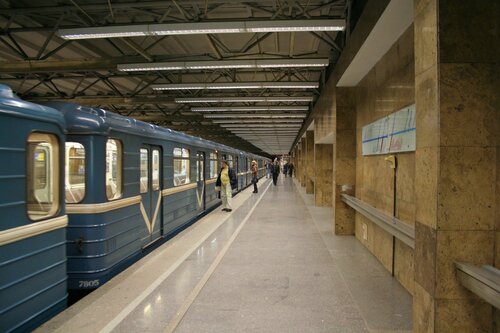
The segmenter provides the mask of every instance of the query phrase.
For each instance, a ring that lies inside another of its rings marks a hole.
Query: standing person
[[[254,187],[254,189],[253,193],[258,193],[257,183],[258,181],[258,169],[257,162],[254,160],[252,160],[251,165],[252,178],[252,182]]]
[[[276,158],[272,167],[272,171],[273,183],[276,187],[277,184],[277,179],[279,175],[280,171],[280,167],[279,163],[277,159]]]
[[[228,163],[226,160],[222,160],[222,166],[218,177],[216,182],[216,186],[220,187],[220,189],[223,211],[230,212],[232,211],[231,203],[232,195],[232,190],[237,188],[237,179],[234,169],[230,168]]]
[[[290,162],[288,168],[290,178],[291,177],[293,177],[294,165],[292,162]]]
[[[286,162],[285,163],[283,166],[283,172],[285,176],[286,178],[288,173],[289,164],[290,163]]]

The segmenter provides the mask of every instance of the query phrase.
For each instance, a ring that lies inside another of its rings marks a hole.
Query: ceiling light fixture
[[[248,60],[233,60],[211,61],[170,62],[147,63],[121,64],[117,65],[117,69],[121,71],[157,71],[180,70],[222,69],[232,68],[240,69],[249,68],[253,69],[258,68],[263,68],[314,67],[327,67],[329,63],[329,58],[319,58],[317,59],[276,59]]]
[[[188,90],[193,89],[197,90],[216,89],[315,89],[319,87],[319,84],[315,82],[238,82],[229,82],[227,83],[202,83],[168,84],[156,84],[150,86],[154,90]]]
[[[226,103],[263,102],[271,103],[274,102],[312,102],[314,98],[312,96],[294,97],[289,97],[286,96],[282,97],[236,97],[202,98],[176,98],[174,103]]]
[[[257,124],[262,123],[300,123],[300,124],[304,121],[301,119],[249,119],[251,120],[243,119],[225,120],[221,120],[215,119],[217,120],[212,120],[213,123],[220,124],[242,123],[253,123]]]
[[[264,112],[275,111],[308,111],[310,107],[306,106],[245,106],[243,107],[197,107],[191,108],[191,111],[196,112],[227,112],[248,111],[260,111]]]
[[[273,32],[296,32],[319,31],[343,31],[345,28],[345,20],[341,19],[330,19],[328,20],[284,20],[250,21],[214,22],[178,23],[150,24],[134,25],[109,26],[81,28],[59,29],[57,34],[64,39],[83,39],[106,38],[143,36],[178,35],[205,34],[242,33]]]
[[[259,127],[260,128],[273,128],[277,129],[282,128],[294,129],[299,130],[302,126],[302,124],[278,124],[274,123],[276,124],[260,124],[254,125]],[[235,124],[220,124],[218,125],[228,130],[245,129],[249,129],[249,125]]]
[[[283,118],[305,118],[307,114],[204,114],[204,117],[207,118],[215,119],[220,118],[224,119],[227,118],[260,118],[268,119]]]

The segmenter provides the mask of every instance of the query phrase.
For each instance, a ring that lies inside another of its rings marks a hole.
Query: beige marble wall
[[[333,144],[315,144],[315,176],[316,180],[314,184],[315,205],[318,206],[331,207],[333,198]]]
[[[336,81],[332,76],[326,84],[325,87],[314,108],[314,121],[315,143],[332,143],[335,127],[335,88]]]
[[[314,194],[315,170],[315,146],[314,131],[306,131],[306,157],[305,159],[306,163],[305,170],[306,174],[305,179],[306,193],[310,194]]]
[[[307,167],[306,161],[307,157],[306,140],[307,139],[303,138],[301,140],[301,157],[300,170],[301,168],[300,177],[300,182],[302,187],[306,187],[306,165]]]
[[[364,126],[415,102],[414,45],[413,27],[410,27],[400,38],[356,87],[356,152],[355,169],[356,197],[392,216],[394,205],[394,171],[385,160],[386,155],[376,156],[362,156],[362,130]],[[396,177],[396,216],[403,221],[411,225],[415,225],[415,196],[416,192],[415,181],[415,153],[402,153],[396,155],[398,162]],[[356,222],[355,231],[356,236],[380,261],[388,270],[392,270],[393,245],[392,236],[359,214],[355,215]],[[409,292],[414,293],[414,254],[412,249],[397,240],[394,252],[394,275]],[[364,228],[366,228],[367,239],[364,238]],[[339,122],[339,113],[336,120]]]
[[[465,261],[480,265],[487,264],[498,264],[498,220],[499,144],[500,122],[498,97],[500,72],[499,67],[500,49],[498,24],[499,2],[487,1],[415,0],[415,69],[417,120],[417,147],[415,163],[416,213],[414,328],[415,332],[488,332],[492,330],[492,307],[479,299],[460,285],[456,278],[454,261]],[[462,24],[464,17],[470,18],[468,24]]]
[[[355,88],[337,88],[335,102],[336,119],[335,144],[335,226],[335,234],[340,235],[353,235],[355,230],[355,211],[341,200],[341,194],[344,193],[354,196],[356,180],[356,119],[355,92]]]

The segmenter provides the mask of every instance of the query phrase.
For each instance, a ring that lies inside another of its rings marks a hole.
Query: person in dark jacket
[[[252,181],[254,188],[253,194],[254,193],[258,193],[257,183],[258,181],[258,166],[256,161],[254,159],[251,163]]]
[[[288,170],[290,178],[291,177],[293,177],[294,165],[291,161],[288,166]]]
[[[279,163],[277,159],[275,159],[273,164],[272,165],[271,172],[272,170],[273,183],[276,187],[277,184],[277,179],[279,175],[280,171],[280,167]]]
[[[220,187],[220,193],[222,201],[222,210],[228,212],[232,211],[231,203],[232,195],[232,190],[237,189],[237,179],[235,171],[229,167],[228,161],[222,160],[222,167],[219,173],[218,177],[216,181],[216,187]]]

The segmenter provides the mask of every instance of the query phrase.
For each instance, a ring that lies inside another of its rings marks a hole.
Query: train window
[[[174,156],[173,160],[174,168],[174,186],[180,186],[178,185],[188,184],[190,181],[190,162],[189,158],[190,154],[188,149],[182,148],[174,148],[173,154]]]
[[[218,177],[218,155],[216,152],[212,152],[211,154],[210,152],[210,162],[209,160],[210,166],[210,178],[214,178]]]
[[[66,160],[65,167],[65,199],[66,203],[78,203],[82,201],[85,195],[85,149],[83,145],[77,142],[66,142],[65,147],[65,156]]]
[[[233,163],[233,156],[231,155],[227,155],[227,161],[230,168],[234,168]]]
[[[140,151],[140,193],[147,193],[148,191],[148,185],[149,179],[148,175],[149,165],[149,152],[146,148],[141,148]]]
[[[160,152],[158,149],[154,149],[152,153],[152,168],[153,166],[152,173],[152,187],[154,191],[156,191],[160,189]]]
[[[122,146],[120,141],[113,139],[108,139],[106,146],[106,194],[108,199],[111,200],[119,198],[122,196]]]
[[[48,134],[34,133],[28,137],[27,156],[27,166],[26,170],[27,180],[27,209],[29,218],[35,221],[54,216],[58,212],[60,204],[59,193],[59,144],[56,136]]]

